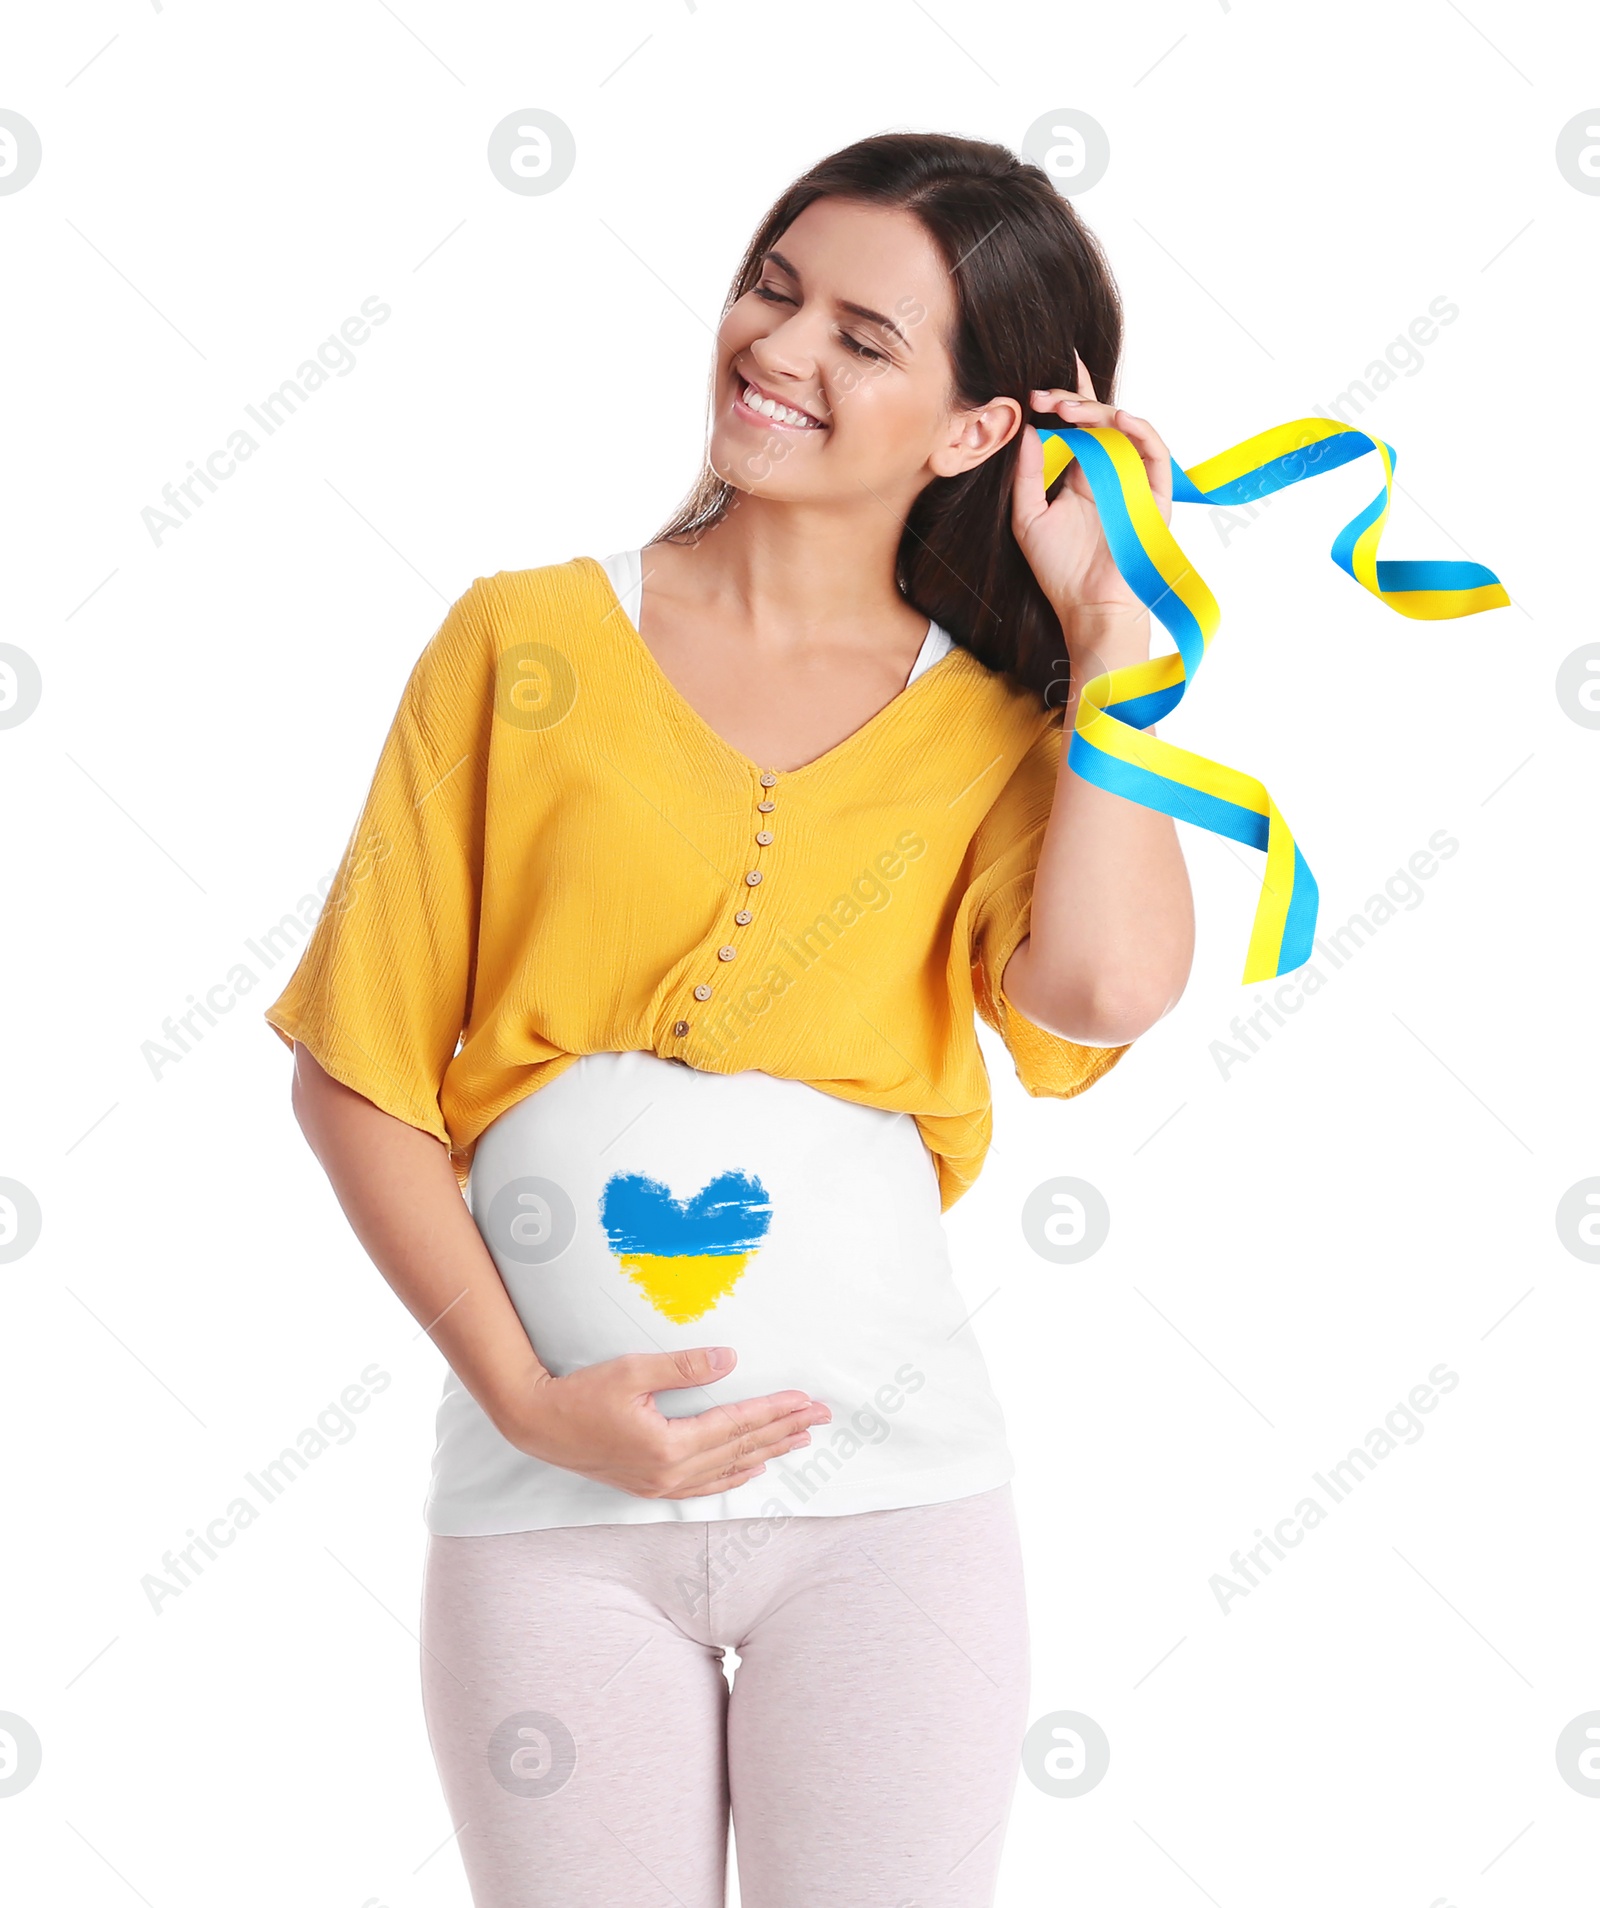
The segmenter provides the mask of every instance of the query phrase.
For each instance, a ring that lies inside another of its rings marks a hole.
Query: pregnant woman
[[[951,1270],[941,1216],[976,1179],[991,1136],[990,1090],[974,1015],[1000,1035],[1029,1094],[1067,1098],[1095,1083],[1180,996],[1192,954],[1190,889],[1172,823],[1083,782],[1064,765],[1063,732],[1085,679],[1147,658],[1148,618],[1116,572],[1076,465],[1047,502],[1036,422],[1115,426],[1139,449],[1161,508],[1170,507],[1169,454],[1150,424],[1110,405],[1122,332],[1116,289],[1096,245],[1042,171],[989,143],[899,133],[864,140],[819,163],[777,200],[741,262],[716,339],[706,469],[679,514],[643,548],[480,576],[452,606],[413,669],[325,909],[269,1024],[293,1047],[295,1113],[364,1248],[449,1363],[429,1499],[421,1674],[428,1731],[477,1908],[721,1908],[731,1809],[742,1908],[971,1908],[992,1902],[1029,1705],[1027,1622],[1005,1426]],[[641,309],[635,359],[606,380],[648,413],[653,337]]]

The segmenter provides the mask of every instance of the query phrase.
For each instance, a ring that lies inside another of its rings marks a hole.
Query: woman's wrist
[[[1140,659],[1130,652],[1148,653],[1151,629],[1149,611],[1139,602],[1052,603],[1070,652],[1075,656],[1079,650],[1103,649],[1118,652],[1118,660],[1109,666],[1122,666],[1124,661]]]
[[[544,1391],[553,1381],[553,1375],[536,1358],[530,1356],[530,1361],[509,1376],[499,1379],[491,1397],[484,1402],[486,1414],[502,1436],[520,1450],[529,1451],[530,1443],[536,1441]]]
[[[1054,605],[1067,646],[1070,670],[1071,692],[1066,705],[1066,724],[1071,728],[1083,686],[1094,678],[1150,659],[1151,625],[1149,613],[1141,604],[1105,603]]]

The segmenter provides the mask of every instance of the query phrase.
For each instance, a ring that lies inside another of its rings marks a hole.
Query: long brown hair
[[[940,134],[888,133],[865,138],[817,162],[779,197],[753,235],[728,294],[723,315],[759,281],[764,255],[805,208],[824,196],[907,210],[918,218],[938,249],[954,284],[956,312],[950,350],[956,405],[975,408],[1005,394],[1018,400],[1028,421],[1060,424],[1028,409],[1030,389],[1077,386],[1075,353],[1081,354],[1102,402],[1113,397],[1122,339],[1122,302],[1100,245],[1040,168],[998,144]],[[944,627],[981,661],[1058,703],[1067,695],[1067,655],[1061,625],[1010,530],[1011,490],[1021,432],[973,470],[926,484],[906,519],[897,554],[897,581],[909,604]],[[693,541],[727,515],[737,489],[707,465],[674,517],[650,541]]]

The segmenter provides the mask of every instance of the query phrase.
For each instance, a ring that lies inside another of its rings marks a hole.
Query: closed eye
[[[840,331],[841,340],[858,356],[887,362],[887,355],[867,345],[847,332]],[[782,303],[796,302],[772,288],[765,286],[754,287],[756,295],[767,302]]]

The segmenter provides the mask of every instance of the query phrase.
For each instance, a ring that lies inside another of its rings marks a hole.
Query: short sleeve
[[[1062,727],[1053,721],[1040,734],[977,829],[970,856],[971,882],[965,912],[969,925],[974,1001],[981,1018],[1002,1038],[1013,1060],[1017,1078],[1031,1096],[1069,1098],[1085,1091],[1121,1059],[1129,1046],[1097,1047],[1074,1042],[1032,1023],[1004,994],[1000,981],[1011,955],[1029,932],[1034,876],[1058,778],[1062,744]]]
[[[341,858],[332,886],[291,979],[264,1017],[286,1043],[302,1042],[328,1073],[393,1115],[451,1144],[439,1101],[443,1079],[470,1013],[481,891],[488,753],[493,716],[495,643],[486,584],[480,577],[455,603],[413,667],[381,751],[366,801]]]

